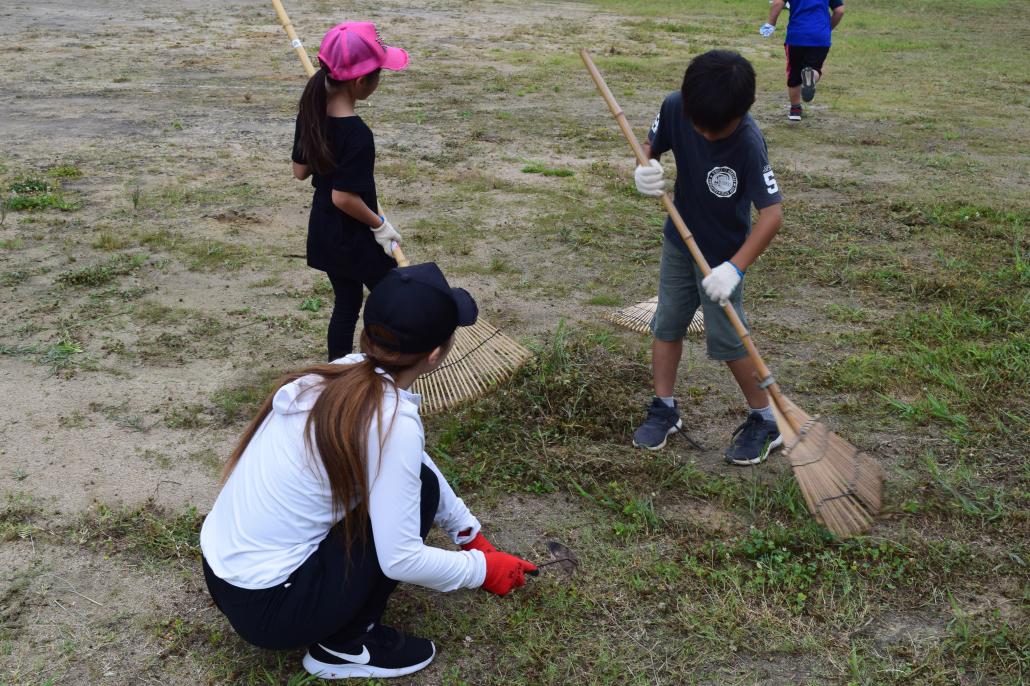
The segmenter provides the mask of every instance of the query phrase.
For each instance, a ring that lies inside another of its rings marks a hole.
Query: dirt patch
[[[197,584],[197,569],[185,569],[173,574],[166,567],[150,568],[82,549],[76,545],[41,541],[5,543],[0,550],[0,595],[4,600],[3,620],[5,633],[18,639],[3,641],[7,648],[0,659],[0,668],[11,683],[88,683],[117,685],[138,683],[167,657],[168,632],[175,630],[175,622],[187,623],[208,613],[210,602]]]

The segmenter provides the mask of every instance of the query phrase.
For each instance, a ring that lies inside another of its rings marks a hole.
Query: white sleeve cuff
[[[460,546],[468,543],[475,539],[481,530],[481,524],[478,519],[471,515],[468,516],[471,518],[471,523],[456,529],[447,530],[447,533],[450,537],[453,543]],[[471,532],[465,536],[460,534],[468,529]]]
[[[481,587],[485,581],[486,571],[486,566],[485,555],[482,551],[476,550],[466,551],[473,554],[474,562],[474,567],[470,579],[470,584],[468,588],[476,589]]]

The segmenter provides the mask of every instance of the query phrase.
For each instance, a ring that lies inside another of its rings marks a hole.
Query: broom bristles
[[[487,323],[480,321],[469,327],[461,327],[456,331],[454,344],[445,364],[433,372],[419,377],[412,386],[412,391],[422,396],[420,411],[424,414],[436,413],[485,394],[494,386],[509,378],[532,354],[529,350]]]
[[[791,422],[780,430],[785,434],[785,451],[809,510],[832,532],[841,536],[850,536],[863,533],[870,528],[882,505],[883,471],[878,463],[833,432],[816,418],[810,417],[788,399],[780,395],[777,409],[781,419],[789,415]],[[793,432],[791,425],[801,427],[797,433]]]
[[[651,324],[657,308],[658,297],[654,298],[610,312],[604,317],[609,321],[617,325],[642,334],[651,334]],[[688,327],[688,333],[701,335],[704,331],[703,311],[699,308],[695,313]]]

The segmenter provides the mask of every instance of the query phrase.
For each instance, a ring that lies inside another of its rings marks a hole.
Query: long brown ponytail
[[[330,78],[324,65],[308,80],[299,103],[300,139],[300,151],[310,167],[318,174],[328,174],[334,169],[335,162],[329,137],[327,107],[328,94],[327,87],[335,87],[343,83]]]
[[[389,351],[371,341],[365,332],[361,332],[360,347],[367,357],[362,362],[354,364],[319,364],[286,374],[280,380],[276,389],[265,400],[245,431],[223,470],[222,481],[227,480],[261,425],[271,410],[273,397],[278,388],[306,375],[316,375],[322,378],[321,391],[307,419],[305,426],[305,442],[309,455],[315,455],[311,442],[312,434],[328,478],[332,495],[334,516],[343,514],[343,537],[348,550],[354,539],[365,540],[368,523],[368,436],[373,416],[377,419],[380,447],[384,442],[390,428],[383,425],[384,378],[374,370],[379,367],[395,378],[397,373],[414,366],[426,357],[427,353],[414,354]]]

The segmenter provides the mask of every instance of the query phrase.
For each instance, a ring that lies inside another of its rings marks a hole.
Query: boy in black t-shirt
[[[653,450],[663,448],[669,435],[683,427],[673,391],[685,333],[697,306],[703,306],[708,356],[726,362],[750,405],[748,419],[735,430],[725,458],[733,464],[746,465],[762,463],[772,449],[782,444],[766,391],[758,386],[755,367],[719,303],[729,301],[747,326],[742,306],[742,283],[745,270],[759,257],[782,225],[781,198],[761,132],[748,112],[755,99],[755,73],[750,63],[736,52],[714,50],[695,57],[686,71],[681,91],[667,96],[649,134],[645,150],[651,164],[638,166],[634,175],[638,192],[659,197],[664,191],[663,169],[657,158],[671,149],[678,167],[673,199],[707,261],[715,268],[704,279],[671,221],[666,219],[659,285],[659,302],[652,325],[655,396],[647,409],[647,418],[634,434],[633,444]],[[758,221],[751,227],[751,204],[758,209]]]

